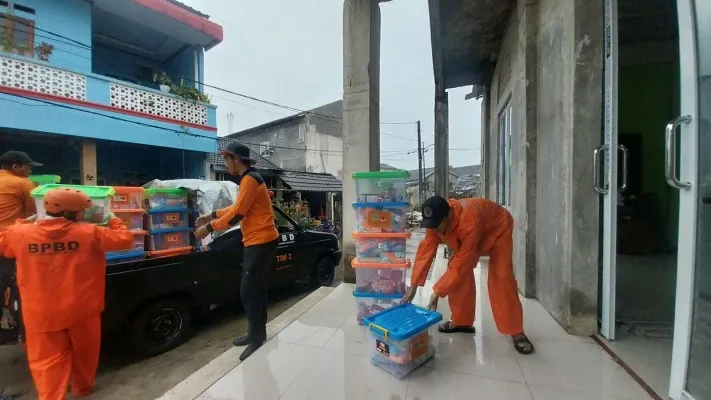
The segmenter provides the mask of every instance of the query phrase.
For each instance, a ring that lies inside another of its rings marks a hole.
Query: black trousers
[[[246,312],[249,326],[248,331],[248,337],[253,341],[265,341],[267,337],[266,329],[267,317],[267,291],[268,273],[276,265],[276,257],[279,240],[263,244],[245,247],[243,254],[243,262],[240,291],[241,300]]]

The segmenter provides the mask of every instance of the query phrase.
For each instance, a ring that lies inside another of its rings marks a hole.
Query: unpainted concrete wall
[[[519,288],[529,297],[535,297],[566,330],[574,334],[587,335],[597,332],[597,286],[598,266],[599,198],[591,187],[592,168],[591,157],[593,149],[600,143],[602,133],[603,13],[603,0],[521,0],[511,17],[492,82],[486,93],[488,108],[488,132],[485,141],[487,197],[495,198],[498,184],[499,127],[498,118],[504,106],[510,104],[512,108],[512,197],[511,210],[516,222],[514,259]]]

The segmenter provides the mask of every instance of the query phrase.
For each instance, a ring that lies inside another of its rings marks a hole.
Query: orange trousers
[[[493,315],[498,331],[506,335],[515,335],[523,332],[523,315],[522,306],[518,294],[517,284],[513,270],[513,224],[506,224],[492,245],[489,254],[488,277],[488,292]],[[474,259],[472,269],[466,269],[459,283],[448,293],[448,301],[451,311],[453,326],[473,326],[475,320],[476,298],[476,287],[474,269],[480,260]]]
[[[93,387],[99,360],[101,337],[101,325],[100,314],[79,321],[67,329],[59,331],[47,332],[38,332],[26,331],[27,353],[30,368],[38,394],[39,400],[64,400],[70,383],[72,394],[76,397],[84,397],[90,395]]]

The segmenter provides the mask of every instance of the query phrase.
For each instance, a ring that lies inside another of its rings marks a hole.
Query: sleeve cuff
[[[212,218],[214,219],[218,218],[217,211],[213,211],[211,214]]]
[[[211,233],[214,232],[214,227],[213,229],[212,223],[208,223],[206,226],[207,231]]]

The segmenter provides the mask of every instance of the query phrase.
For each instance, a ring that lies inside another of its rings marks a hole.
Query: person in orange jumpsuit
[[[17,280],[22,303],[29,365],[40,400],[64,400],[69,384],[74,397],[86,397],[92,392],[99,360],[101,332],[100,316],[104,307],[105,275],[106,271],[105,252],[131,249],[134,237],[119,218],[111,217],[108,229],[82,222],[84,212],[92,203],[90,198],[82,192],[73,189],[57,188],[46,193],[43,204],[48,216],[33,223],[19,222],[0,232],[0,255],[17,261]]]
[[[534,350],[533,345],[524,333],[522,305],[519,298],[512,264],[513,242],[513,218],[505,208],[489,199],[473,198],[458,200],[435,196],[426,200],[422,207],[423,218],[422,226],[427,228],[425,238],[420,242],[415,259],[410,286],[402,302],[411,302],[419,286],[423,287],[440,243],[446,244],[452,251],[447,272],[436,282],[428,307],[435,311],[439,298],[448,297],[452,319],[440,325],[439,330],[444,333],[464,332],[474,334],[475,306],[475,285],[474,270],[481,255],[489,255],[488,276],[488,290],[493,314],[498,330],[505,335],[512,336],[514,348],[521,354],[531,354]]]

